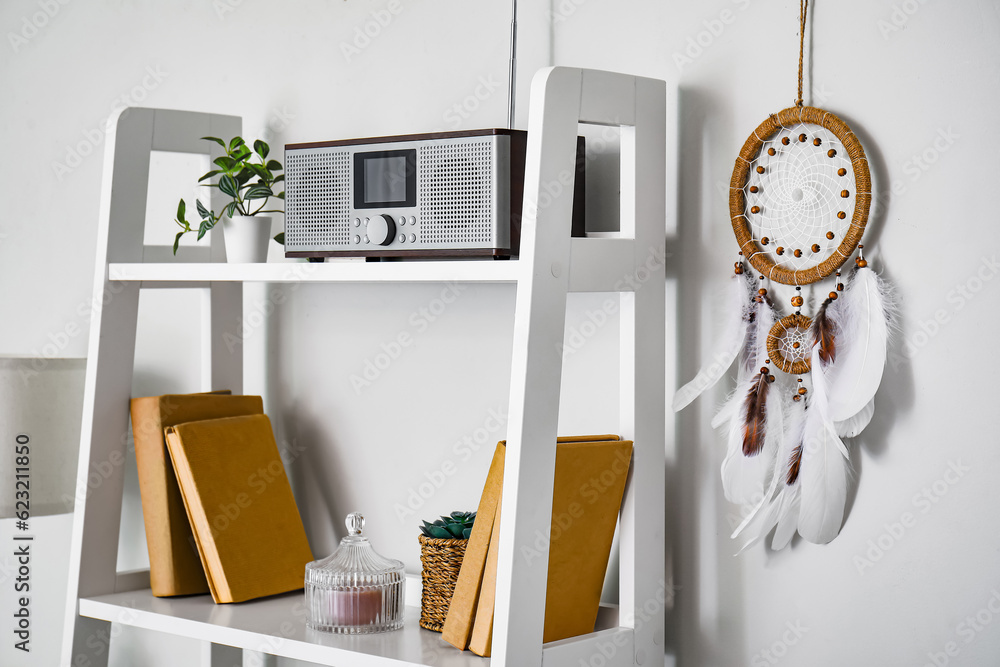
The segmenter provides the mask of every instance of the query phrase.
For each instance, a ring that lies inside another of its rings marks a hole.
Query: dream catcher
[[[863,146],[847,124],[830,112],[802,105],[803,48],[807,3],[800,1],[800,44],[797,104],[768,117],[746,140],[737,159],[730,186],[730,215],[740,253],[730,285],[729,321],[712,358],[673,398],[674,411],[684,408],[737,364],[736,389],[712,421],[713,428],[725,428],[728,449],[721,470],[726,499],[747,507],[746,518],[733,534],[734,538],[745,531],[757,534],[746,546],[774,531],[771,548],[782,549],[797,532],[807,541],[826,544],[840,533],[851,469],[848,443],[870,423],[885,362],[892,307],[889,290],[864,258],[862,241],[872,198],[870,174]],[[841,267],[854,255],[855,267],[843,276]]]

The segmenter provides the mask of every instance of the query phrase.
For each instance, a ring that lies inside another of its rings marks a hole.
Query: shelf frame
[[[243,283],[295,282],[346,283],[447,282],[510,283],[516,290],[503,513],[501,519],[492,664],[501,667],[572,667],[600,655],[602,664],[620,667],[645,664],[663,650],[665,583],[664,578],[665,232],[665,82],[596,70],[557,67],[540,70],[532,80],[520,259],[505,261],[460,260],[448,261],[227,264],[220,234],[212,234],[209,248],[183,248],[176,262],[167,248],[143,245],[150,153],[155,150],[219,155],[219,147],[196,137],[240,135],[243,123],[239,117],[133,107],[122,111],[109,126],[105,157],[86,385],[61,665],[107,666],[110,623],[117,622],[207,640],[203,664],[232,659],[234,649],[360,667],[433,664],[482,665],[488,661],[454,650],[430,660],[420,652],[381,656],[318,638],[297,640],[288,651],[267,646],[267,633],[181,618],[187,603],[151,598],[147,572],[116,572],[139,292],[146,288],[202,288],[210,290],[209,346],[210,384],[243,391],[242,346],[232,345],[242,313]],[[547,559],[525,560],[520,549],[549,534],[557,425],[567,293],[572,292],[618,292],[620,301],[620,434],[636,443],[619,519],[620,603],[616,625],[590,634],[542,645]],[[589,238],[571,238],[571,207],[578,122],[621,128],[621,226],[618,234]],[[273,597],[236,606],[219,605],[216,618],[270,609]],[[423,646],[423,630],[414,627],[399,636]],[[92,473],[111,462],[111,473],[94,483]],[[214,190],[212,205],[218,211],[224,204]],[[563,194],[553,194],[552,183],[563,183]]]

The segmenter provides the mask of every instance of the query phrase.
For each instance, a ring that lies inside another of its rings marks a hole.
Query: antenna
[[[516,67],[517,33],[517,0],[512,0],[511,30],[510,43],[509,73],[508,94],[508,128],[514,130],[516,88]]]

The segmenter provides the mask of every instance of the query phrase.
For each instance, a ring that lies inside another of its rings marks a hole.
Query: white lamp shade
[[[3,444],[0,462],[0,518],[11,518],[24,507],[15,508],[15,490],[18,472],[17,445],[27,440],[30,489],[30,517],[73,512],[82,414],[86,359],[71,358],[0,357],[0,440]]]

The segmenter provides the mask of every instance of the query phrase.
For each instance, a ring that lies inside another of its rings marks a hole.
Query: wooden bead
[[[791,304],[795,307],[800,307],[802,306],[804,301],[802,296],[796,296],[791,299]]]
[[[863,259],[858,259],[857,264],[857,266],[861,268],[865,268],[867,265],[867,261]]]
[[[818,253],[820,250],[820,245],[818,244],[813,244],[811,249],[813,253]]]
[[[795,349],[799,349],[801,345],[799,342],[795,342],[792,344],[792,348]]]
[[[820,138],[818,137],[816,138],[814,138],[813,142],[814,146],[820,146],[822,142]]]
[[[798,402],[801,400],[801,396],[800,396],[796,394],[792,396],[793,401]]]
[[[800,134],[798,138],[800,142],[805,142],[806,140],[806,136],[803,132],[802,134]]]
[[[769,156],[773,156],[776,154],[776,150],[772,147],[770,147],[769,149],[768,147],[767,153]]]
[[[832,231],[828,231],[826,234],[826,238],[830,240],[834,239],[835,237],[835,235]]]
[[[756,214],[760,212],[760,207],[758,206],[754,206],[752,207],[751,208],[751,213]]]
[[[841,197],[844,198],[848,198],[850,195],[849,191],[845,189],[841,191]]]
[[[761,288],[758,290],[758,294],[762,296],[764,296],[767,294],[767,290],[763,288]]]
[[[758,166],[756,169],[756,170],[758,174],[762,174],[766,171],[765,170],[763,166]]]
[[[832,158],[836,156],[836,154],[837,154],[835,149],[830,149],[827,153],[828,157]]]
[[[846,213],[843,211],[839,211],[837,215],[838,218],[841,219],[845,219],[846,217]]]
[[[770,241],[768,237],[767,238],[766,236],[761,238],[761,244],[766,246],[767,245],[768,245]]]
[[[806,394],[808,390],[804,387],[800,387],[797,391],[798,395],[802,396]]]
[[[778,248],[777,246],[776,253],[779,255],[783,255],[784,253],[784,247],[780,246]]]
[[[749,188],[749,191],[752,193],[757,193],[759,189],[758,186],[754,185]]]
[[[744,270],[741,263],[736,261],[734,271],[736,275],[740,275],[743,274]]]
[[[793,251],[793,255],[798,258],[799,257],[801,257],[801,253],[802,254],[800,249],[796,249]]]
[[[787,137],[783,137],[781,141],[783,145],[789,145],[790,141],[788,137],[786,136]]]
[[[775,381],[775,377],[774,376],[769,374],[769,375],[765,376],[767,377],[767,382],[772,383]]]
[[[842,177],[846,175],[847,172],[846,168],[841,167],[843,168],[838,169],[838,175]]]
[[[769,369],[765,366],[764,366],[760,368],[760,373],[764,375],[770,374],[769,373]]]
[[[829,294],[829,298],[832,300],[836,300],[838,297],[838,295],[836,291],[831,291]]]
[[[843,291],[844,290],[844,286],[842,283],[838,283],[836,288],[838,292],[839,291]]]

